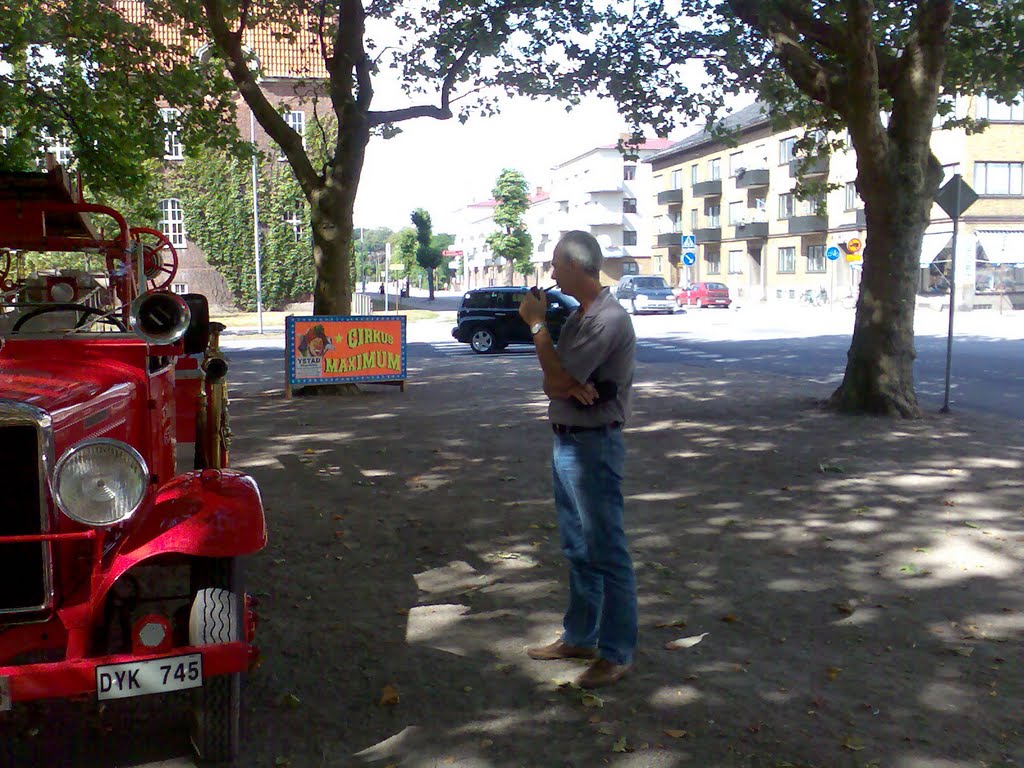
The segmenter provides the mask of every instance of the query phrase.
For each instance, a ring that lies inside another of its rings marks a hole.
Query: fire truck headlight
[[[79,443],[68,450],[57,463],[54,472],[54,498],[60,509],[73,520],[91,526],[109,526],[126,520],[136,511],[143,501],[149,480],[148,468],[142,456],[132,447],[122,442],[109,439],[96,439]]]

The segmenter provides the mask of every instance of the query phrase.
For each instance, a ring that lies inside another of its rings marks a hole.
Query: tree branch
[[[319,180],[302,145],[301,137],[290,127],[267,99],[250,69],[241,43],[244,26],[233,32],[228,28],[221,0],[203,0],[202,4],[205,12],[212,40],[224,56],[229,73],[256,119],[274,141],[278,143],[289,162],[304,193],[308,200],[319,185]]]

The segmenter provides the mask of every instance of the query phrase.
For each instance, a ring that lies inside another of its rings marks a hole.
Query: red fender
[[[131,534],[117,541],[106,558],[107,562],[93,586],[88,601],[60,610],[61,619],[73,637],[68,647],[68,658],[76,658],[76,653],[84,653],[85,638],[77,636],[94,621],[103,607],[106,594],[128,570],[146,560],[165,554],[175,554],[211,557],[230,557],[253,553],[263,548],[267,539],[265,518],[258,486],[250,476],[231,470],[206,469],[178,475],[159,489],[154,500],[137,513]]]

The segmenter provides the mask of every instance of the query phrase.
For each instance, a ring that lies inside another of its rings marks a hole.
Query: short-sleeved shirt
[[[576,407],[574,398],[552,399],[549,404],[548,415],[552,423],[576,426],[598,426],[626,422],[631,412],[631,393],[635,364],[635,335],[631,318],[611,294],[608,288],[604,287],[585,313],[580,309],[570,316],[562,328],[556,350],[562,365],[568,374],[581,383],[614,381],[618,389],[614,398],[601,404],[582,408]]]

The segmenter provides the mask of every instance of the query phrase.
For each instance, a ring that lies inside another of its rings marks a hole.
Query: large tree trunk
[[[920,415],[913,382],[914,344],[914,319],[920,255],[924,231],[928,224],[935,189],[942,172],[928,145],[928,131],[911,142],[892,142],[884,156],[859,158],[858,188],[865,203],[865,214],[869,235],[865,249],[854,331],[843,382],[831,396],[830,405],[841,411],[915,418]]]

